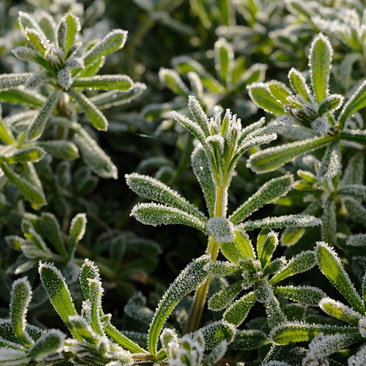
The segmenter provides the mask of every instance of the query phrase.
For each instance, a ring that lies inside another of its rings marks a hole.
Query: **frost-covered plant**
[[[365,315],[364,276],[362,287],[362,293],[361,297],[344,268],[337,254],[325,242],[318,242],[316,249],[316,255],[318,264],[320,269],[330,282],[347,301],[349,305],[346,305],[339,301],[328,297],[323,297],[319,302],[319,306],[326,314],[347,324],[334,326],[317,324],[297,323],[284,323],[273,330],[271,336],[274,343],[282,345],[297,342],[313,340],[309,346],[309,351],[303,362],[304,366],[315,365],[321,365],[321,360],[334,353],[355,343],[363,342],[366,336],[365,327],[366,326]],[[364,349],[360,348],[360,356]],[[351,358],[348,365],[352,365]],[[352,358],[357,359],[357,354]],[[355,365],[361,365],[361,363],[355,363]]]
[[[85,162],[93,172],[105,178],[117,178],[117,169],[113,163],[76,119],[78,113],[84,112],[93,126],[99,130],[108,130],[108,121],[100,110],[128,102],[145,88],[143,84],[135,83],[127,75],[95,75],[103,65],[106,56],[122,48],[126,42],[127,31],[113,30],[101,40],[95,40],[83,45],[80,33],[81,28],[79,19],[70,12],[63,16],[57,24],[51,16],[42,13],[38,24],[34,17],[26,13],[19,12],[19,24],[28,44],[17,48],[12,51],[18,59],[34,64],[33,72],[6,74],[0,75],[0,100],[31,107],[36,109],[11,115],[3,120],[0,137],[6,146],[1,145],[1,170],[34,206],[43,206],[46,202],[42,186],[31,163],[37,162],[47,153],[62,159],[76,159],[80,151]],[[38,141],[49,124],[58,128],[58,137],[56,141]],[[90,97],[83,93],[86,89],[107,91]],[[12,167],[15,163],[21,163],[23,172],[20,176]]]
[[[299,141],[267,149],[252,155],[248,163],[252,170],[258,173],[270,172],[304,154],[326,147],[318,174],[320,179],[327,180],[332,179],[340,171],[342,164],[340,146],[345,141],[355,142],[362,145],[366,145],[365,130],[351,129],[350,118],[364,106],[366,82],[362,83],[345,104],[343,104],[344,97],[337,94],[329,94],[329,82],[333,52],[330,42],[324,35],[320,34],[312,42],[309,57],[311,88],[307,85],[305,76],[293,67],[288,74],[291,90],[283,82],[271,81],[267,83],[253,84],[249,87],[249,93],[253,101],[260,107],[276,116],[278,120],[284,122],[289,126],[300,126],[297,134]],[[312,137],[304,140],[303,127]]]

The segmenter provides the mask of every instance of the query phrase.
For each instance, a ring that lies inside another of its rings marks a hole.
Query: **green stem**
[[[184,332],[186,333],[190,333],[198,329],[199,327],[203,312],[211,279],[210,275],[205,282],[196,292]],[[217,187],[216,194],[215,217],[222,217],[226,216],[227,198],[227,187]],[[220,243],[214,240],[214,238],[210,235],[208,243],[206,254],[211,257],[212,261],[216,261],[218,255]]]

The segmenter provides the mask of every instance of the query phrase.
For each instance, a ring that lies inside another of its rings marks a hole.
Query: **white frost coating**
[[[161,225],[180,224],[194,227],[204,232],[205,232],[205,227],[206,221],[201,220],[196,217],[176,208],[160,204],[154,203],[142,203],[134,206],[131,212],[130,216],[132,216],[138,221],[144,224],[148,225],[157,226]]]
[[[239,228],[246,230],[253,230],[259,228],[272,228],[295,227],[309,227],[318,226],[322,224],[321,220],[320,220],[313,216],[309,215],[304,215],[298,214],[300,215],[287,215],[275,217],[271,217],[263,219],[257,220],[252,220],[254,221],[249,220],[239,225]]]
[[[317,173],[318,179],[321,181],[329,181],[339,173],[342,167],[341,162],[342,158],[339,143],[335,142],[328,146],[321,162],[320,168]]]
[[[57,75],[58,84],[66,90],[68,90],[71,86],[73,81],[72,78],[71,72],[68,68],[64,68],[59,71]]]
[[[23,366],[28,364],[31,360],[25,352],[24,350],[17,349],[13,349],[9,347],[1,347],[0,350],[0,364],[4,366],[16,366],[18,365]]]
[[[29,350],[30,354],[31,354],[33,359],[37,361],[41,361],[47,358],[49,354],[55,352],[59,352],[63,349],[65,340],[65,336],[60,330],[54,329],[50,329],[39,338],[35,342]],[[58,340],[58,344],[54,343]],[[50,338],[54,338],[51,341]]]
[[[199,140],[203,145],[206,137],[202,129],[198,123],[191,120],[187,117],[175,111],[173,111],[169,113],[169,116],[174,119],[178,122],[184,127],[188,129],[191,133],[193,133],[198,140]]]
[[[235,274],[240,268],[239,266],[231,262],[227,261],[211,261],[204,266],[204,270],[208,272],[209,274],[220,277],[223,277]]]
[[[327,314],[343,321],[348,322],[352,324],[357,323],[358,320],[362,321],[360,314],[348,306],[340,302],[335,300],[328,297],[324,297],[319,303],[319,307]]]
[[[363,338],[366,338],[366,318],[365,316],[360,319],[358,324],[359,330],[360,333]]]
[[[21,46],[12,50],[13,55],[20,60],[25,61],[35,61],[37,54],[37,52],[33,49],[25,46]]]
[[[74,57],[70,57],[72,58],[68,58],[65,63],[65,67],[66,67],[72,70],[73,69],[84,69],[84,63],[83,59]]]
[[[22,73],[20,74],[6,74],[0,75],[0,90],[5,90],[13,88],[24,84],[28,78],[32,76],[32,74],[30,73]]]
[[[218,135],[213,135],[206,138],[206,140],[205,140],[208,145],[212,145],[212,146],[216,151],[218,150],[214,148],[217,146],[221,156],[224,152],[224,138],[220,135],[216,134]]]
[[[206,136],[210,135],[208,118],[206,114],[203,110],[196,97],[190,95],[188,99],[188,106],[191,113],[197,123],[199,124]],[[198,74],[192,73],[190,73],[196,75]]]
[[[158,180],[153,178],[146,175],[142,175],[137,173],[133,173],[131,174],[126,174],[125,176],[127,185],[131,188],[130,189],[141,197],[146,199],[150,199],[158,202],[167,204],[187,212],[202,219],[206,219],[203,213],[202,213],[195,207],[177,192],[173,190],[168,186]]]
[[[215,218],[211,218],[207,221],[206,228],[206,229],[209,233],[217,242],[224,243],[233,242],[235,237],[234,230],[234,225],[227,219],[223,217],[213,217]]]
[[[348,238],[347,243],[347,245],[351,246],[355,246],[357,247],[362,246],[360,247],[366,246],[366,234],[359,234],[355,235],[352,235]]]
[[[225,339],[229,344],[233,340],[236,332],[236,327],[232,324],[228,322],[224,321],[215,321],[204,327],[200,329],[203,335],[205,343],[205,349],[213,349]]]
[[[366,345],[363,345],[358,351],[358,352],[348,359],[348,366],[363,366],[365,365],[366,353]]]
[[[325,134],[327,134],[331,127],[326,118],[324,117],[317,117],[311,124],[312,128],[318,132]]]
[[[159,71],[159,77],[160,81],[166,85],[168,87],[175,93],[179,94],[180,95],[189,93],[189,91],[180,76],[175,70],[165,68],[161,67]]]
[[[288,74],[288,78],[293,89],[293,90],[296,94],[300,94],[302,98],[311,98],[311,92],[306,82],[306,80],[303,74],[298,70],[294,68],[291,68]],[[299,81],[300,85],[298,83]]]

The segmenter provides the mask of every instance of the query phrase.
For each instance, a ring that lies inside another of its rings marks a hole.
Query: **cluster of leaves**
[[[117,2],[95,1],[90,7],[71,1],[30,0],[30,4],[0,4],[0,13],[10,13],[0,32],[1,68],[6,72],[0,75],[0,228],[5,246],[0,256],[0,365],[97,365],[118,366],[144,363],[177,366],[209,366],[221,363],[273,366],[364,366],[366,355],[366,258],[364,251],[366,240],[366,187],[364,183],[366,134],[364,109],[366,105],[364,5],[362,1],[331,0],[303,2],[298,0],[250,0],[130,1],[128,17]],[[118,179],[118,171],[125,173],[126,187],[121,179],[117,184],[105,178]],[[128,32],[114,27],[114,23],[133,32],[126,44]],[[115,55],[126,43],[122,60]],[[26,12],[33,6],[50,11]],[[147,202],[134,201],[134,194]],[[17,62],[9,62],[11,51]],[[11,29],[16,17],[18,29]],[[339,301],[341,294],[348,304]]]

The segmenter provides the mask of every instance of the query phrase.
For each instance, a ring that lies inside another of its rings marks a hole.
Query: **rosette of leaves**
[[[304,75],[293,67],[288,75],[291,86],[291,90],[283,82],[271,81],[267,83],[253,84],[249,87],[249,95],[258,106],[291,125],[296,125],[298,141],[267,149],[252,155],[248,163],[252,170],[258,173],[265,173],[276,169],[302,155],[326,147],[319,172],[320,178],[327,181],[338,174],[341,169],[341,156],[340,147],[341,143],[348,146],[350,141],[357,144],[356,148],[366,144],[366,131],[357,129],[350,129],[348,124],[352,115],[365,106],[364,101],[366,86],[365,82],[354,92],[347,102],[343,104],[344,97],[338,94],[329,94],[329,79],[332,60],[333,50],[329,41],[324,35],[320,34],[312,41],[309,57],[311,88],[306,82]],[[304,139],[304,134],[312,137]]]
[[[0,76],[0,100],[37,109],[16,114],[4,120],[2,131],[2,138],[7,146],[4,154],[17,154],[19,150],[30,149],[29,153],[20,151],[20,158],[2,162],[2,170],[11,182],[15,184],[27,199],[39,206],[45,203],[40,182],[33,170],[19,175],[8,165],[18,162],[25,163],[39,160],[46,152],[60,159],[76,159],[79,150],[85,162],[93,172],[105,178],[117,178],[117,169],[109,158],[79,123],[74,120],[78,113],[84,112],[93,126],[99,130],[107,130],[108,122],[101,110],[112,106],[129,102],[145,88],[143,84],[135,83],[127,75],[95,75],[103,65],[106,56],[122,48],[127,38],[127,31],[115,30],[106,35],[102,40],[94,40],[82,46],[79,19],[71,13],[64,15],[56,26],[52,17],[43,15],[39,25],[31,15],[19,12],[19,23],[28,44],[12,50],[16,58],[35,64],[33,73],[5,74]],[[39,141],[51,119],[58,130],[58,140],[54,141],[48,137],[48,141]],[[105,91],[99,94],[88,96],[83,92],[87,89]],[[28,90],[33,88],[39,91]]]
[[[81,309],[81,314],[77,313],[74,303],[67,285],[61,273],[53,264],[47,263],[40,263],[39,268],[40,277],[44,288],[48,295],[49,299],[56,311],[71,333],[72,337],[65,340],[65,344],[63,350],[63,356],[65,360],[71,360],[73,364],[114,365],[131,365],[134,363],[133,359],[141,360],[145,358],[149,359],[148,353],[143,349],[120,332],[110,322],[111,315],[103,313],[102,302],[103,289],[99,274],[98,268],[89,260],[86,259],[80,270],[80,275],[79,279],[84,299]]]
[[[12,285],[10,307],[10,315],[9,319],[0,319],[0,363],[5,366],[44,364],[52,364],[60,360],[59,353],[63,349],[65,342],[65,335],[60,331],[55,329],[45,330],[27,323],[26,317],[29,305],[32,298],[32,290],[27,278],[23,277],[15,281]]]
[[[177,96],[171,103],[162,105],[165,109],[163,112],[169,108],[182,109],[186,109],[186,101],[189,95],[196,97],[208,112],[213,111],[214,106],[219,104],[230,105],[233,110],[240,110],[242,116],[253,113],[253,104],[242,98],[243,89],[250,84],[263,81],[265,76],[266,65],[256,63],[248,68],[244,56],[235,57],[232,45],[221,37],[214,45],[214,69],[217,75],[213,75],[206,70],[204,66],[193,58],[188,56],[182,56],[172,59],[174,69],[161,68],[159,72],[159,76],[162,83],[167,87]],[[155,113],[157,106],[149,106],[145,108],[147,114],[151,108]],[[182,78],[188,79],[188,85]]]
[[[365,277],[363,281],[361,295],[359,294],[342,264],[340,259],[333,249],[323,242],[318,242],[316,250],[316,255],[319,268],[329,281],[348,303],[347,305],[340,301],[328,297],[324,297],[319,301],[319,306],[325,313],[341,322],[346,323],[343,325],[329,325],[298,323],[293,323],[283,324],[274,329],[271,336],[274,343],[281,345],[312,340],[309,346],[309,351],[303,363],[306,366],[319,363],[310,363],[316,361],[320,362],[332,354],[342,349],[350,347],[353,344],[363,343],[366,336],[365,305],[364,285]],[[365,346],[363,345],[356,354],[349,359],[348,365],[355,365],[360,366],[363,364],[358,362],[351,363],[356,360],[360,360],[363,356]]]
[[[220,291],[213,294],[208,302],[208,309],[215,311],[226,309],[222,316],[224,320],[238,327],[244,322],[249,312],[256,302],[264,304],[267,316],[268,326],[272,329],[286,321],[286,316],[280,305],[277,297],[281,296],[308,306],[316,306],[326,294],[317,288],[309,286],[278,286],[280,282],[294,275],[308,271],[316,265],[316,258],[313,251],[304,251],[287,261],[284,257],[273,259],[274,252],[279,243],[278,234],[267,229],[260,232],[255,251],[248,235],[242,231],[237,231],[235,252],[229,257],[230,261],[209,262],[204,268],[213,276],[230,276],[241,275],[242,279],[232,283]],[[237,299],[241,292],[253,287],[253,291],[247,293]]]
[[[134,173],[126,176],[127,183],[132,190],[143,198],[152,200],[159,203],[140,203],[133,208],[131,215],[143,224],[154,225],[181,224],[196,228],[208,236],[208,244],[206,254],[215,261],[220,251],[231,260],[238,255],[237,242],[241,240],[241,230],[251,230],[263,228],[279,228],[287,226],[303,227],[319,225],[320,221],[311,216],[301,215],[292,215],[242,222],[249,216],[263,206],[274,201],[288,192],[292,185],[292,176],[288,175],[270,180],[236,210],[231,216],[227,217],[227,194],[236,164],[245,151],[254,146],[271,141],[277,137],[273,131],[277,126],[264,126],[264,119],[243,129],[239,120],[228,111],[222,119],[220,113],[209,120],[196,99],[191,97],[188,102],[194,121],[174,111],[173,116],[176,120],[193,133],[199,143],[192,155],[192,167],[203,192],[208,210],[209,218],[176,192],[163,183],[151,177]],[[149,336],[149,352],[155,355],[157,341],[165,320],[183,297],[198,288],[186,328],[187,333],[196,330],[199,326],[210,280],[210,276],[203,269],[207,256],[196,260],[184,270],[167,291],[157,309],[151,324]]]

